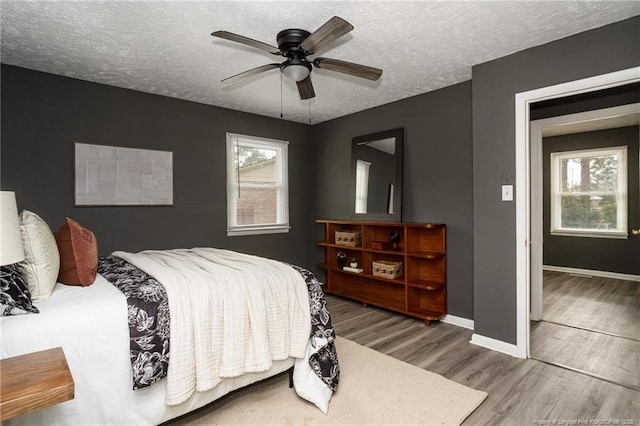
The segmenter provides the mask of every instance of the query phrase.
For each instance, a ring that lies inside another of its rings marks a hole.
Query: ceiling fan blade
[[[340,60],[319,57],[312,62],[317,68],[339,72],[374,81],[378,80],[381,76],[383,72],[381,69],[376,68]]]
[[[225,31],[216,31],[210,34],[213,36],[236,42],[249,46],[263,50],[274,55],[278,55],[282,56],[282,54],[278,48],[262,42],[243,36]]]
[[[281,64],[277,63],[273,63],[254,68],[235,75],[222,80],[223,83],[234,83],[256,75],[270,70],[276,68],[280,68]]]
[[[314,32],[307,37],[300,45],[301,48],[307,52],[312,53],[331,43],[354,29],[352,25],[340,17],[334,16]]]
[[[303,100],[310,99],[315,97],[315,93],[312,82],[310,76],[308,76],[303,80],[297,82],[297,85],[300,97]]]

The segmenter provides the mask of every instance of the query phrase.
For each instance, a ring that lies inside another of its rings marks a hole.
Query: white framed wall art
[[[88,144],[75,142],[75,206],[142,205],[173,205],[173,169],[172,152]]]

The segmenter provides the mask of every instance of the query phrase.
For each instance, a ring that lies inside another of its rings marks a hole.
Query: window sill
[[[554,236],[584,237],[591,238],[597,238],[620,239],[628,239],[628,233],[624,232],[604,232],[592,231],[570,230],[551,230],[550,234]]]
[[[279,225],[281,226],[261,227],[251,227],[231,229],[227,229],[227,236],[239,236],[256,235],[271,234],[288,233],[291,227],[287,225]]]

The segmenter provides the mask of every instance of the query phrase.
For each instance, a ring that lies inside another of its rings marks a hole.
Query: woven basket
[[[372,272],[374,276],[382,277],[389,279],[395,279],[403,276],[403,267],[402,262],[398,262],[379,260],[372,262]]]
[[[361,246],[362,242],[361,237],[362,233],[359,231],[335,231],[335,243],[338,245],[353,247]]]

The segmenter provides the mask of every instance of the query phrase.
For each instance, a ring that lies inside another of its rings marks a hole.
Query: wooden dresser
[[[447,314],[446,249],[446,225],[427,223],[396,223],[319,220],[317,223],[324,225],[324,239],[316,244],[325,247],[325,261],[318,266],[326,270],[326,284],[323,291],[363,302],[424,319],[428,326],[432,320],[439,320]],[[402,263],[403,273],[401,277],[389,278],[373,275],[374,262]],[[341,237],[346,233],[361,233],[361,246],[345,246],[342,237],[336,242],[336,230]],[[343,269],[344,265],[348,267],[354,257],[363,272],[352,272]],[[398,233],[396,247],[386,247],[390,244],[390,232]],[[338,259],[338,253],[343,253],[347,256],[343,262]]]

